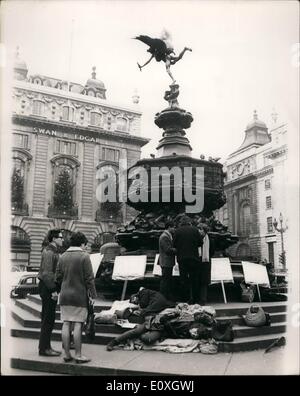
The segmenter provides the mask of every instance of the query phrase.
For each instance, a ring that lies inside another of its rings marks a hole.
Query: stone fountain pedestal
[[[171,84],[169,90],[165,92],[164,98],[168,103],[168,107],[155,115],[155,124],[164,131],[157,147],[157,153],[155,158],[147,158],[139,160],[134,166],[130,168],[129,172],[136,168],[142,168],[147,172],[148,182],[138,188],[148,197],[147,202],[134,202],[130,200],[130,191],[128,195],[128,204],[140,212],[138,216],[128,224],[118,230],[116,237],[119,244],[127,249],[128,254],[133,251],[144,251],[149,250],[158,251],[158,239],[165,227],[166,221],[171,220],[178,224],[182,215],[185,213],[188,202],[185,201],[184,191],[182,191],[182,202],[177,202],[175,198],[176,189],[188,189],[194,194],[199,186],[196,173],[196,168],[202,168],[204,172],[203,186],[204,190],[204,206],[200,212],[189,214],[194,225],[200,228],[204,224],[208,225],[210,239],[214,242],[215,250],[222,251],[237,241],[237,237],[232,235],[221,223],[214,218],[213,211],[223,206],[226,201],[224,193],[224,175],[222,165],[216,161],[193,158],[191,154],[192,148],[184,130],[190,128],[193,118],[192,114],[181,108],[178,103],[179,89],[179,84]],[[180,169],[183,176],[185,168],[191,168],[194,176],[190,181],[183,177],[182,183],[176,184],[175,178],[167,180],[153,180],[152,171],[153,167],[161,169],[164,167],[170,169],[176,167]],[[170,200],[166,203],[163,198],[165,190],[170,191]],[[152,197],[155,191],[160,198],[153,203]],[[128,180],[129,192],[132,180]]]

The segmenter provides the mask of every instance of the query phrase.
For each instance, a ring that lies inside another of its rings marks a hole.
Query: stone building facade
[[[130,209],[123,203],[117,212],[104,209],[96,198],[96,190],[99,182],[96,177],[98,169],[109,164],[117,170],[120,159],[126,167],[132,166],[140,157],[141,149],[149,140],[140,136],[141,113],[138,109],[138,96],[133,97],[133,104],[127,107],[117,106],[106,100],[106,90],[103,82],[97,79],[95,69],[85,85],[64,81],[40,75],[28,76],[28,70],[25,62],[17,56],[14,69],[12,126],[13,138],[13,173],[15,178],[11,185],[14,192],[12,199],[12,264],[21,267],[39,267],[42,243],[49,229],[54,227],[63,228],[66,237],[72,231],[81,231],[85,233],[91,245],[98,247],[104,242],[109,241],[119,225],[131,217]],[[54,200],[55,189],[63,171],[70,186],[70,206],[64,208],[56,206]]]
[[[288,183],[287,160],[287,124],[278,123],[275,117],[270,131],[264,122],[260,121],[255,111],[253,120],[246,128],[244,141],[240,147],[228,157],[224,165],[224,171],[226,172],[225,191],[227,202],[225,206],[216,212],[216,217],[222,222],[227,225],[231,231],[239,236],[239,242],[230,248],[228,252],[232,257],[240,259],[265,260],[274,264],[276,268],[282,268],[279,258],[281,251],[281,236],[274,228],[273,222],[282,213],[286,221],[287,207],[287,189]],[[284,241],[288,236],[288,229],[283,235]]]

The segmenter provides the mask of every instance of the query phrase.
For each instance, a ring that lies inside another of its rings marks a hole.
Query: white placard
[[[97,273],[97,272],[102,260],[104,255],[100,253],[96,253],[94,254],[90,254],[90,258],[92,265],[94,276],[95,278]]]
[[[268,276],[266,268],[264,265],[258,264],[253,263],[245,261],[242,261],[245,283],[248,284],[264,285],[270,287],[270,285]]]
[[[211,283],[222,282],[220,281],[227,282],[233,282],[233,275],[229,258],[225,257],[220,257],[222,258],[212,258],[211,261]]]
[[[113,272],[112,277],[113,280],[131,280],[143,278],[145,273],[146,267],[147,255],[132,255],[130,256],[116,256],[114,264]]]
[[[161,276],[162,272],[161,270],[161,266],[160,266],[158,261],[159,259],[159,254],[156,254],[153,269],[153,275],[157,276]],[[179,268],[176,258],[175,261],[175,265],[173,268],[172,275],[175,276],[180,276],[179,269]]]

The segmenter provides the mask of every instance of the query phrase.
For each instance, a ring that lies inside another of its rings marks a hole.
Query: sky
[[[246,126],[253,118],[253,111],[257,110],[258,118],[271,127],[274,108],[278,116],[278,123],[288,123],[291,131],[298,131],[299,83],[299,54],[295,53],[299,39],[299,4],[295,1],[136,1],[70,1],[2,1],[1,12],[1,40],[4,45],[7,60],[6,65],[10,65],[16,46],[20,46],[20,57],[26,61],[30,74],[42,74],[84,84],[91,74],[92,65],[97,67],[97,78],[103,81],[107,90],[108,102],[131,106],[133,93],[136,88],[140,97],[139,109],[143,112],[141,135],[152,139],[142,150],[142,157],[154,153],[162,132],[154,123],[154,115],[166,107],[163,97],[171,81],[165,70],[165,64],[154,60],[140,72],[136,62],[143,63],[149,58],[146,45],[132,38],[141,34],[157,38],[164,28],[171,33],[173,46],[177,55],[186,45],[194,51],[187,52],[182,60],[172,67],[172,72],[180,86],[179,105],[192,113],[194,120],[187,134],[193,148],[192,156],[197,157],[201,154],[224,159],[241,145]]]

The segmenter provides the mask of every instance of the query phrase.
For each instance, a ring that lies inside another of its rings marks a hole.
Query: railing
[[[13,203],[11,208],[12,214],[16,215],[27,216],[28,216],[29,212],[28,211],[28,204],[26,203],[20,203],[22,204],[17,203]]]
[[[78,207],[69,208],[67,209],[63,208],[59,208],[52,206],[54,205],[49,205],[48,210],[48,217],[51,218],[73,219],[78,219]]]

